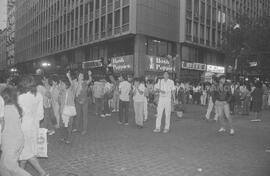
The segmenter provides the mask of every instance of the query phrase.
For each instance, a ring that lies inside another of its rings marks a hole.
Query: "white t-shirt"
[[[120,97],[119,95],[120,100],[125,101],[130,101],[129,96],[129,94],[131,90],[131,84],[127,81],[122,81],[122,83],[121,81],[119,85]]]
[[[144,84],[140,84],[138,88],[139,90],[139,91],[143,92],[143,94],[140,94],[136,89],[134,86],[134,95],[133,100],[136,102],[144,102],[145,98],[144,94],[146,88],[145,88]]]
[[[4,101],[2,97],[0,95],[0,118],[3,118],[4,116]]]
[[[160,98],[171,98],[172,94],[172,90],[173,91],[175,90],[175,86],[173,81],[169,79],[166,81],[163,79],[161,80],[155,85],[155,89],[160,89],[161,91],[165,91],[165,94],[161,93],[160,94]]]

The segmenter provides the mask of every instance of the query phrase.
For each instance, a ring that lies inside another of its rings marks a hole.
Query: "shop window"
[[[167,42],[161,42],[159,43],[158,44],[158,51],[157,55],[162,57],[166,57],[168,54],[167,46]]]

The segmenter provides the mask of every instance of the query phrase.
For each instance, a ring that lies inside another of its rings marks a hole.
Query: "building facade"
[[[217,67],[225,64],[220,48],[222,40],[222,34],[235,23],[238,15],[248,13],[252,18],[269,12],[269,0],[147,0],[30,0],[16,1],[16,22],[15,63],[28,67],[40,67],[42,62],[49,61],[56,68],[66,66],[77,68],[84,62],[84,67],[90,68],[102,65],[101,60],[110,60],[115,72],[130,72],[137,76],[146,75],[154,75],[165,70],[173,72],[183,79],[199,78],[209,68],[216,68],[212,71],[220,72],[223,68]]]
[[[14,57],[15,57],[15,22],[15,13],[16,9],[15,4],[15,0],[8,0],[7,3],[7,31],[6,29],[7,35],[7,63],[8,67],[12,67],[15,63]]]
[[[6,40],[7,36],[6,33],[6,29],[2,30],[0,30],[0,73],[6,69],[7,65],[7,55]]]

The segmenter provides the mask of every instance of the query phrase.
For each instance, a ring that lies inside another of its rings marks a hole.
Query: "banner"
[[[207,70],[208,72],[217,73],[224,74],[225,72],[225,67],[212,65],[207,65]]]
[[[133,61],[133,55],[127,55],[125,56],[115,57],[111,58],[111,64],[113,68],[114,72],[131,71],[133,71],[134,66]]]
[[[175,67],[173,65],[172,59],[167,58],[163,57],[151,56],[146,56],[147,60],[146,58],[146,62],[147,70],[150,71],[157,71],[161,72],[166,71],[171,72],[175,71]]]

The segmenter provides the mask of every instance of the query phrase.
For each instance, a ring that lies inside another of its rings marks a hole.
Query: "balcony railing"
[[[113,4],[111,3],[107,5],[107,9],[108,13],[111,13],[113,8]]]
[[[106,12],[106,6],[103,6],[101,10],[101,14],[104,15]]]
[[[130,1],[129,3],[129,0],[123,0],[122,2],[122,6],[126,6],[129,5]]]
[[[120,0],[116,0],[115,3],[115,9],[120,8]]]
[[[128,24],[124,24],[122,27],[122,32],[126,32],[129,31],[129,22]]]
[[[106,37],[106,33],[107,32],[103,31],[101,33],[101,38],[105,38]]]
[[[200,40],[200,44],[204,44],[204,39],[202,37]]]
[[[186,14],[187,18],[191,18],[190,19],[192,18],[192,11],[188,11],[187,9]]]
[[[112,29],[111,29],[107,31],[107,36],[109,36],[107,37],[112,36]]]
[[[121,28],[119,27],[115,27],[114,30],[114,34],[119,34],[121,32]]]
[[[95,40],[98,40],[99,38],[99,33],[96,33],[95,36]]]
[[[187,41],[191,41],[192,36],[190,34],[186,34],[186,39]]]
[[[193,41],[196,43],[198,43],[198,37],[193,37]]]

